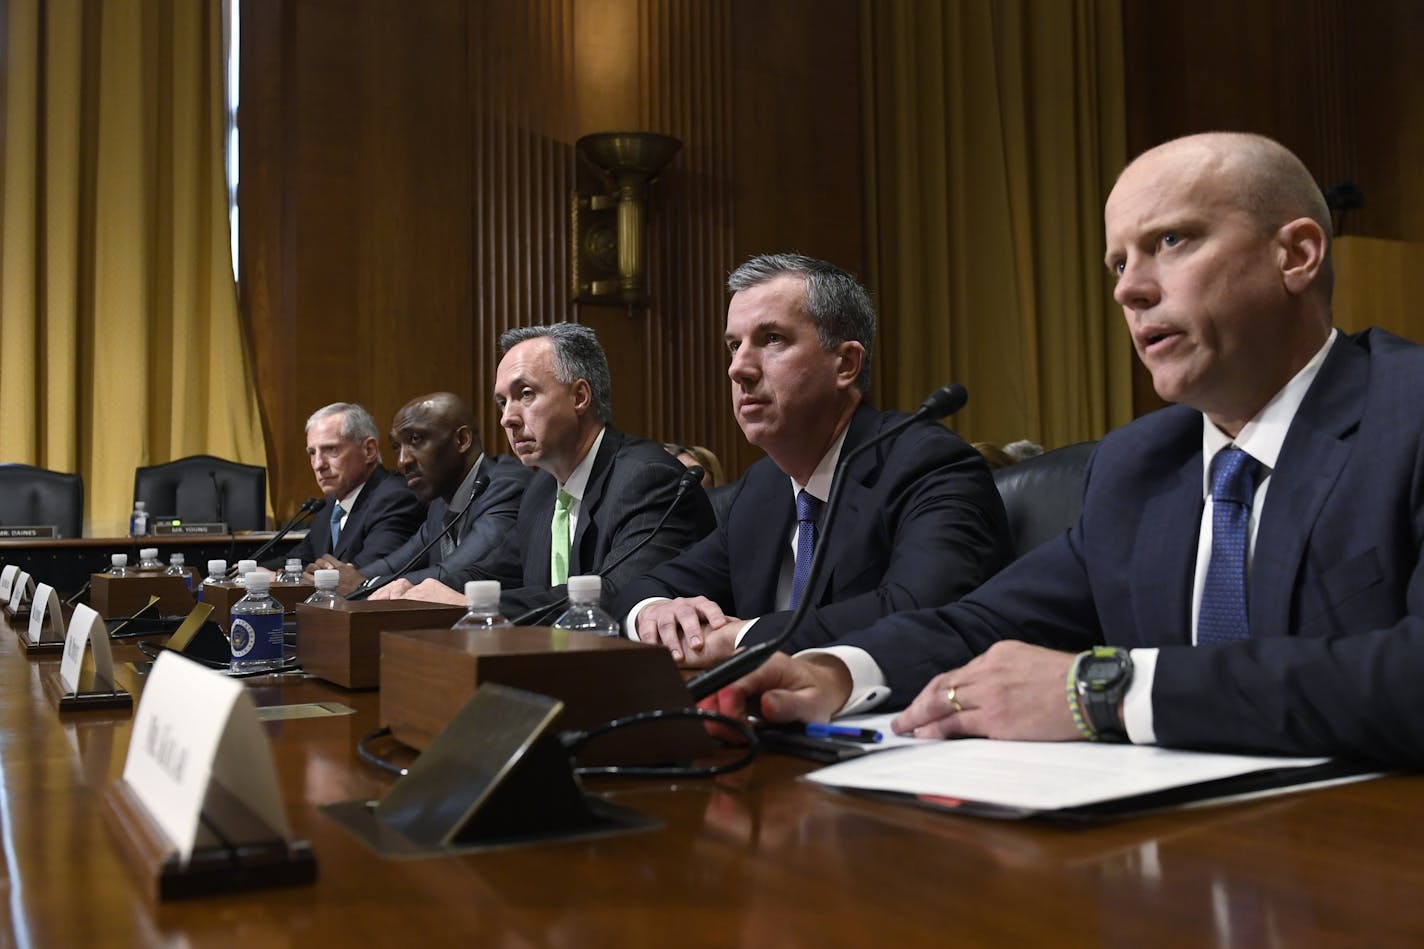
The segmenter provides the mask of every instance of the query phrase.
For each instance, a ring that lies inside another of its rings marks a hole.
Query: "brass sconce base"
[[[648,184],[661,173],[682,145],[676,138],[647,132],[608,132],[585,136],[577,141],[577,150],[612,187],[606,194],[572,193],[570,208],[572,244],[571,263],[571,297],[575,303],[638,305],[646,302],[646,260],[645,211]]]

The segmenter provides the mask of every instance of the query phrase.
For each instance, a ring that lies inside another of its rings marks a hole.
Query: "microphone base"
[[[411,600],[382,601],[338,601],[334,607],[320,607],[302,603],[296,605],[298,658],[307,673],[347,689],[371,689],[380,686],[381,668],[380,638],[382,631],[450,625],[464,614],[464,608]]]
[[[669,652],[661,646],[546,627],[521,627],[490,630],[449,629],[388,631],[381,634],[381,721],[398,741],[423,751],[485,682],[493,682],[556,698],[565,705],[558,728],[584,730],[614,719],[650,710],[686,708],[693,704]],[[696,720],[671,720],[633,726],[593,739],[577,759],[583,766],[682,763],[714,753],[718,747]]]

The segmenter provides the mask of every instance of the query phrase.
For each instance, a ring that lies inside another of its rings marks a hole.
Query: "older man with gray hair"
[[[306,422],[307,451],[316,481],[326,500],[315,514],[308,535],[283,557],[272,558],[264,565],[279,568],[285,559],[296,558],[309,565],[327,553],[340,560],[363,562],[380,558],[401,546],[417,530],[424,515],[423,508],[398,475],[382,466],[377,426],[369,412],[357,403],[338,402],[317,409]]]

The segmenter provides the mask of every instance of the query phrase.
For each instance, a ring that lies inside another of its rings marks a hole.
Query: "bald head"
[[[392,422],[391,443],[397,455],[397,464],[412,491],[422,502],[427,503],[439,497],[449,502],[480,455],[477,421],[467,404],[460,397],[448,392],[436,392],[413,399],[397,412]]]
[[[1179,174],[1196,175],[1213,180],[1222,202],[1246,214],[1263,234],[1271,234],[1290,221],[1305,217],[1315,222],[1327,238],[1327,251],[1316,286],[1328,301],[1333,285],[1333,262],[1328,243],[1332,235],[1332,221],[1324,195],[1304,163],[1280,143],[1258,134],[1235,132],[1208,132],[1181,137],[1149,149],[1128,165],[1118,177],[1119,184],[1144,171],[1160,177],[1164,167],[1175,167]]]
[[[1224,432],[1233,437],[1320,350],[1330,330],[1329,218],[1323,198],[1304,166],[1281,145],[1259,136],[1234,133],[1211,133],[1174,140],[1140,155],[1121,173],[1105,206],[1106,262],[1115,279],[1114,298],[1122,307],[1135,346],[1161,398],[1200,409]]]

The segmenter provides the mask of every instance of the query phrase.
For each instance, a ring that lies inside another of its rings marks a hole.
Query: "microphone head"
[[[472,485],[472,490],[468,501],[465,506],[457,511],[450,511],[457,516],[463,516],[469,509],[481,496],[489,486],[490,482],[490,476],[486,473],[481,472],[476,478]]]
[[[917,413],[927,418],[940,419],[958,412],[967,403],[968,393],[963,385],[956,383],[948,383],[933,392],[925,399]]]
[[[300,510],[305,513],[311,513],[316,511],[319,506],[323,503],[323,499],[315,498],[307,498],[300,506]]]
[[[680,495],[702,481],[705,475],[703,467],[698,465],[694,465],[686,469],[679,480],[677,491]]]

